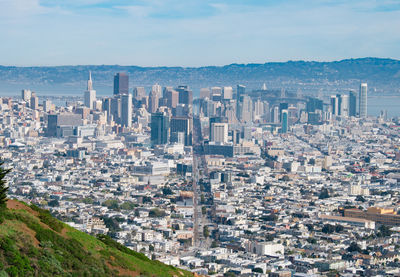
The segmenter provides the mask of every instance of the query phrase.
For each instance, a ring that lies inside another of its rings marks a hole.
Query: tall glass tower
[[[349,116],[356,116],[356,105],[357,99],[356,92],[354,92],[350,91],[349,94]]]
[[[243,95],[245,95],[245,91],[246,87],[243,85],[237,85],[236,98],[236,115],[238,120],[241,120],[241,113],[242,105]]]
[[[169,133],[169,128],[170,122],[169,117],[167,114],[160,112],[156,112],[158,113],[152,113],[151,116],[151,144],[154,145],[159,145],[166,144],[168,143]]]
[[[288,131],[288,123],[289,125],[288,118],[288,110],[282,110],[281,113],[281,133],[287,133]]]
[[[360,87],[359,98],[359,117],[362,118],[366,118],[367,116],[367,83],[361,83]]]
[[[125,127],[131,127],[132,125],[132,94],[128,94],[130,93],[121,95],[121,125]]]
[[[129,77],[127,74],[123,73],[117,73],[114,77],[114,95],[128,94],[129,92]]]

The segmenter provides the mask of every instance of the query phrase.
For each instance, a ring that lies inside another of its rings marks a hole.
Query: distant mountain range
[[[371,93],[400,94],[400,61],[392,59],[372,58],[360,58],[329,62],[308,62],[302,61],[272,62],[261,64],[234,64],[223,66],[189,67],[150,67],[107,65],[50,66],[28,67],[0,66],[0,94],[9,93],[19,94],[20,89],[29,88],[39,92],[54,93],[68,93],[80,95],[85,88],[89,70],[93,72],[94,86],[100,95],[112,94],[113,77],[116,72],[125,72],[129,74],[131,87],[138,86],[150,87],[154,82],[164,86],[190,85],[196,93],[201,87],[220,86],[236,86],[236,84],[244,84],[250,89],[256,89],[261,87],[264,82],[268,88],[283,88],[289,90],[301,90],[304,94],[322,92],[330,93],[344,91],[351,89],[357,90],[360,82],[367,82]]]

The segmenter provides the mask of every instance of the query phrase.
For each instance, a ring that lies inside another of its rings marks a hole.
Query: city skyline
[[[173,1],[112,1],[98,0],[58,2],[34,0],[13,1],[3,0],[0,4],[0,30],[4,38],[0,50],[8,55],[2,58],[2,64],[28,66],[43,65],[92,64],[112,64],[150,66],[162,65],[169,66],[197,66],[274,61],[305,60],[327,61],[361,57],[385,57],[399,59],[398,48],[400,32],[392,27],[400,24],[400,5],[393,1],[304,1],[300,3],[293,1],[249,1],[245,4],[235,1],[192,1],[183,5]]]
[[[182,2],[175,0],[0,0],[0,130],[0,276],[177,276],[186,277],[209,276],[287,277],[314,276],[400,276],[400,29],[400,0],[302,0],[194,0]]]
[[[387,275],[399,270],[398,235],[396,231],[400,225],[399,176],[400,153],[398,149],[400,118],[392,118],[384,109],[378,117],[367,114],[367,83],[361,83],[359,95],[356,89],[342,93],[332,92],[329,102],[288,90],[269,90],[266,84],[255,90],[243,85],[207,88],[202,90],[199,98],[193,100],[193,91],[185,85],[163,86],[156,84],[150,88],[134,87],[134,94],[123,92],[124,86],[117,86],[118,94],[98,99],[88,93],[97,88],[96,75],[89,72],[85,94],[89,97],[83,102],[71,97],[64,106],[48,100],[39,103],[39,94],[27,89],[22,90],[19,98],[0,97],[1,111],[0,118],[0,150],[11,168],[9,197],[44,207],[71,227],[90,234],[106,234],[129,248],[155,260],[203,275],[220,276],[227,272],[232,276],[260,273],[273,277],[277,276],[330,274],[329,268],[335,267],[339,274],[353,272],[353,276],[365,276],[361,272],[371,272],[370,276]],[[283,264],[281,270],[273,271],[277,263]]]

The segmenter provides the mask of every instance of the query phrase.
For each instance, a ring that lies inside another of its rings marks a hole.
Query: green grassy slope
[[[46,211],[33,206],[30,207],[18,201],[9,200],[7,205],[9,209],[0,212],[0,277],[5,276],[123,276],[191,276],[194,274],[149,259],[144,255],[131,250],[118,243],[106,236],[94,237],[70,227],[54,218]]]

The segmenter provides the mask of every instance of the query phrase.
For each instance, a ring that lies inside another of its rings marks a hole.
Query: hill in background
[[[268,88],[284,88],[290,90],[301,90],[305,93],[317,93],[321,88],[330,93],[341,90],[358,89],[360,82],[367,82],[372,92],[391,94],[400,92],[400,60],[372,58],[363,58],[329,62],[307,62],[303,61],[273,62],[258,64],[234,64],[223,66],[189,67],[144,67],[134,66],[100,65],[37,67],[24,67],[0,66],[0,92],[3,96],[6,92],[19,95],[21,89],[26,88],[37,90],[38,94],[56,95],[57,93],[81,95],[86,88],[86,80],[91,69],[94,80],[94,86],[99,95],[112,95],[113,77],[116,72],[127,72],[130,76],[130,87],[139,86],[149,87],[155,83],[166,86],[188,85],[194,89],[195,93],[202,87],[217,86],[234,86],[238,84],[244,84],[250,89],[261,88],[262,84],[266,83]]]
[[[7,205],[8,209],[0,213],[0,276],[134,276],[174,276],[178,277],[193,276],[192,273],[166,265],[160,262],[148,259],[145,255],[135,252],[105,236],[94,237],[79,231],[53,218],[48,211],[13,200],[8,200]]]

